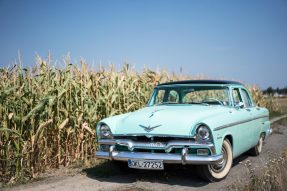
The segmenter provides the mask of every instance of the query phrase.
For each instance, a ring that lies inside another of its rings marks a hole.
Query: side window
[[[154,105],[155,104],[160,104],[164,102],[168,102],[177,103],[179,102],[179,96],[177,91],[173,90],[158,90],[155,101]]]
[[[244,102],[245,107],[252,107],[252,103],[250,98],[249,95],[245,89],[241,89],[242,91],[242,95]]]
[[[169,90],[168,101],[169,102],[173,102],[178,103],[179,101],[179,96],[177,91],[173,90],[171,90],[170,92]]]
[[[234,88],[232,91],[232,95],[234,104],[239,104],[237,103],[242,102],[242,100],[239,89],[238,88]]]
[[[166,90],[158,90],[155,102],[155,104],[159,104],[163,102],[165,91]]]
[[[184,92],[184,94],[182,100],[183,103],[192,102],[197,101],[196,98],[197,100],[197,96],[196,96],[194,91],[189,91],[191,92]]]

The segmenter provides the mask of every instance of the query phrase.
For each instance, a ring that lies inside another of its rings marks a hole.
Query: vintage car
[[[171,163],[185,165],[196,165],[200,175],[208,181],[219,181],[225,178],[232,167],[233,159],[247,151],[253,155],[259,155],[262,150],[263,142],[271,133],[269,117],[269,113],[267,109],[255,105],[249,92],[241,83],[230,81],[206,80],[188,80],[163,83],[156,86],[146,107],[136,111],[103,119],[97,125],[98,150],[96,153],[96,158],[107,159],[114,161],[126,161],[129,168],[148,169],[163,169],[167,163]]]

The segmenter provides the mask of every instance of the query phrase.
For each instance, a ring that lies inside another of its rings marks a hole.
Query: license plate
[[[128,166],[129,168],[146,169],[156,169],[160,170],[164,169],[163,161],[157,160],[139,160],[129,159],[128,162]]]

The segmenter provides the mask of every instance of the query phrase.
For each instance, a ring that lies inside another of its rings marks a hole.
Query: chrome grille
[[[114,136],[114,139],[128,139],[134,141],[151,142],[167,142],[175,140],[186,141],[195,141],[195,139],[193,138],[188,138],[172,137],[160,137],[156,136],[154,137],[140,136]]]
[[[169,137],[151,137],[151,138],[144,136],[117,136],[113,138],[117,140],[118,140],[116,146],[116,150],[121,151],[126,151],[131,150],[129,151],[146,152],[154,152],[158,153],[158,152],[162,153],[167,152],[177,152],[177,149],[181,149],[186,146],[181,145],[170,147],[169,143],[174,142],[183,142],[190,143],[194,142],[194,139],[187,138]],[[121,139],[124,143],[126,139],[132,142],[132,149],[130,144],[121,144]]]

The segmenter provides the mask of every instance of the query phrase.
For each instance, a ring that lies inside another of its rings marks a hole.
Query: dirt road
[[[207,183],[198,178],[194,167],[190,166],[166,166],[165,171],[154,171],[134,170],[115,166],[108,162],[103,163],[93,168],[85,169],[81,172],[73,175],[65,175],[64,169],[59,171],[59,170],[51,176],[35,182],[7,189],[4,191],[44,191],[51,190],[62,191],[85,190],[115,190],[119,191],[128,190],[128,191],[137,190],[143,191],[148,190],[217,190],[226,190],[228,186],[237,181],[244,182],[249,178],[248,171],[244,164],[249,160],[252,162],[252,166],[260,172],[267,160],[275,154],[279,154],[283,149],[287,148],[287,120],[285,119],[272,125],[274,132],[272,136],[267,141],[264,146],[262,153],[259,157],[252,157],[247,155],[243,155],[236,159],[230,172],[226,179],[218,183]]]

